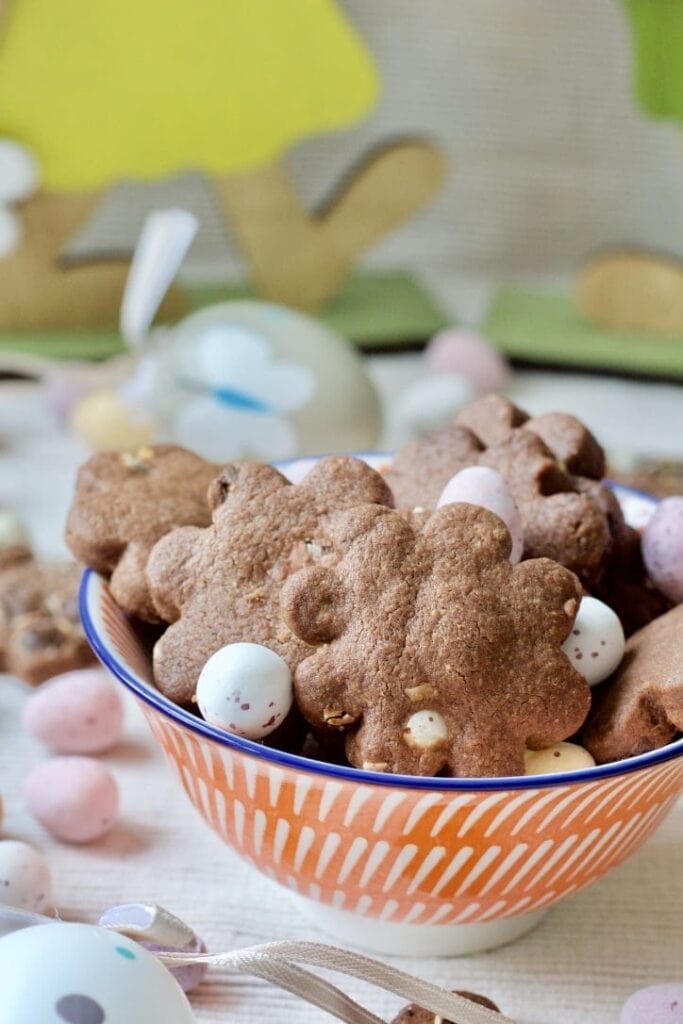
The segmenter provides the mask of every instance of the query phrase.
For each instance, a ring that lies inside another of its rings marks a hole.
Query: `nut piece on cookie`
[[[454,776],[524,775],[524,748],[543,749],[571,736],[584,722],[590,703],[589,687],[560,649],[573,625],[581,595],[580,583],[570,571],[544,558],[511,565],[509,532],[498,517],[477,506],[459,504],[442,507],[417,529],[398,512],[367,506],[333,517],[331,534],[339,559],[336,564],[306,568],[287,581],[282,594],[283,615],[294,634],[307,643],[320,646],[295,669],[295,691],[299,707],[315,728],[344,728],[348,760],[354,767],[417,775],[435,775],[446,768]]]
[[[66,539],[71,551],[80,562],[111,578],[110,585],[113,598],[125,611],[148,621],[158,621],[158,614],[150,599],[145,576],[146,562],[153,545],[172,529],[182,526],[208,526],[211,520],[207,497],[208,486],[220,471],[219,467],[178,446],[161,444],[142,448],[133,453],[104,452],[93,455],[79,470],[74,498],[67,520]]]
[[[394,1019],[392,1024],[451,1024],[453,1023],[424,1009],[415,1004],[410,1004],[404,1007]],[[455,994],[470,1002],[480,1005],[495,1012],[500,1013],[498,1006],[485,996],[467,991],[455,990]]]
[[[75,564],[54,564],[29,561],[0,573],[0,667],[35,686],[56,674],[91,664],[95,659],[83,632],[78,611],[78,590],[81,570]]]
[[[627,642],[625,654],[618,670],[598,695],[582,736],[582,742],[598,763],[610,762],[644,753],[665,745],[683,728],[683,605],[678,605],[631,636]]]
[[[207,659],[220,648],[235,642],[259,643],[277,652],[292,670],[310,649],[285,626],[280,613],[280,592],[285,579],[302,565],[326,563],[331,551],[326,535],[327,518],[332,512],[367,502],[390,504],[393,498],[383,478],[365,463],[351,457],[332,457],[321,460],[299,484],[292,484],[274,468],[254,461],[228,465],[211,486],[209,498],[214,520],[209,528],[183,527],[168,534],[153,549],[147,568],[148,585],[160,615],[172,624],[156,644],[154,652],[155,679],[160,690],[177,703],[189,703],[194,695],[199,675]]]

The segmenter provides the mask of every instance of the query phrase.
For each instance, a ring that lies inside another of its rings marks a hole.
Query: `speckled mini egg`
[[[100,925],[134,939],[152,952],[180,952],[188,954],[201,954],[207,951],[206,945],[187,924],[163,908],[154,904],[141,904],[123,904],[108,909],[99,920]],[[206,964],[198,963],[169,969],[185,992],[193,991],[203,980],[208,969]]]
[[[520,561],[524,547],[524,535],[520,514],[506,481],[499,472],[491,468],[482,466],[472,466],[464,469],[454,475],[446,485],[437,502],[437,507],[455,503],[466,503],[483,507],[497,515],[506,525],[510,533],[512,541],[511,562],[516,563]]]
[[[589,752],[578,744],[567,742],[561,742],[551,747],[537,751],[529,750],[525,751],[525,775],[541,775],[562,772],[572,772],[596,766],[595,761]]]
[[[584,596],[581,601],[575,623],[569,636],[561,647],[573,665],[584,677],[589,684],[593,686],[603,681],[617,668],[623,657],[625,648],[625,638],[623,628],[619,619],[615,612],[603,602],[591,596]]]
[[[38,764],[28,775],[24,784],[24,799],[28,810],[55,838],[71,843],[87,843],[99,839],[110,830],[117,816],[119,800],[118,787],[111,773],[99,762],[87,757],[56,757]]]
[[[57,922],[27,928],[0,937],[0,1024],[148,1024],[195,1024],[195,1018],[186,997],[167,969],[149,952],[127,937],[90,925]]]
[[[2,840],[0,844],[0,904],[32,912],[41,913],[50,906],[51,890],[51,876],[47,862],[43,855],[25,842],[13,840]]]
[[[264,646],[253,643],[233,643],[220,649],[208,659],[199,677],[196,696],[198,706],[203,718],[213,725],[248,739],[260,739],[270,734],[284,721],[292,705],[293,694],[291,673],[285,661],[277,654]]]
[[[23,714],[23,723],[30,735],[56,753],[71,754],[95,754],[109,750],[120,741],[123,728],[123,704],[117,686],[102,669],[88,668],[66,673],[55,677],[27,700]]]
[[[667,497],[660,503],[645,529],[642,540],[642,551],[645,564],[652,581],[670,599],[678,603],[683,602],[683,497]]]
[[[622,1008],[618,1024],[683,1024],[683,982],[651,986],[640,990],[631,995]]]
[[[451,328],[440,332],[432,338],[425,351],[425,359],[428,369],[434,373],[447,373],[458,374],[467,380],[476,392],[482,393],[499,391],[504,387],[509,376],[509,364],[492,344],[479,334],[471,330],[459,328]]]

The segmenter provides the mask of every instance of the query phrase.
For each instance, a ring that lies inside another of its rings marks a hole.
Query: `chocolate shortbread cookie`
[[[575,418],[564,413],[547,414],[532,418],[501,396],[492,395],[466,406],[450,426],[429,438],[413,442],[400,451],[386,476],[399,507],[434,507],[448,480],[463,468],[478,464],[494,468],[505,478],[519,509],[525,536],[525,557],[551,557],[577,573],[586,585],[592,585],[604,571],[618,537],[625,528],[619,504],[599,481],[604,471],[604,453],[591,433]]]
[[[79,561],[108,576],[113,597],[124,610],[149,622],[159,618],[148,592],[145,574],[147,559],[154,544],[163,536],[178,526],[208,526],[212,519],[207,498],[208,487],[220,471],[219,467],[178,446],[161,444],[142,448],[134,453],[101,452],[91,457],[79,470],[74,499],[67,520],[66,539],[71,551]]]
[[[657,618],[629,638],[624,657],[616,673],[596,694],[594,706],[582,735],[582,742],[599,764],[610,762],[644,753],[668,744],[683,727],[683,605],[678,605],[663,616]]]
[[[308,644],[320,646],[295,668],[295,691],[300,709],[314,727],[343,728],[347,733],[346,750],[350,764],[370,770],[434,776],[444,769],[457,776],[523,775],[525,748],[543,749],[572,735],[583,724],[590,702],[589,687],[560,649],[571,630],[581,595],[580,582],[570,571],[546,558],[510,564],[511,536],[498,516],[474,505],[456,504],[435,511],[417,530],[397,512],[369,505],[332,517],[329,534],[339,559],[335,565],[308,567],[289,579],[282,590],[282,612],[293,633]]]
[[[332,553],[326,538],[326,518],[334,511],[367,502],[390,503],[393,497],[382,477],[362,461],[347,456],[322,459],[299,484],[291,484],[280,472],[265,464],[244,462],[227,466],[211,486],[209,498],[214,523],[206,529],[186,527],[173,531],[154,547],[147,568],[147,579],[159,614],[172,624],[154,647],[154,675],[160,691],[179,703],[188,703],[194,695],[198,676],[206,660],[218,649],[231,642],[246,641],[259,642],[279,653],[293,669],[309,650],[306,644],[291,633],[280,617],[280,592],[285,579],[294,571],[307,563],[325,561]]]
[[[453,1023],[443,1018],[438,1017],[416,1004],[410,1004],[404,1007],[394,1019],[392,1024],[451,1024]],[[456,990],[454,993],[471,1002],[482,1006],[495,1012],[500,1013],[499,1007],[493,1001],[482,995],[466,991]]]
[[[91,664],[96,660],[82,629],[78,612],[78,591],[81,571],[75,564],[54,564],[29,561],[0,573],[0,667],[29,683],[35,685],[56,674]]]

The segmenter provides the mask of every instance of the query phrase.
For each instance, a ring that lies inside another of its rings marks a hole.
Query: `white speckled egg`
[[[43,855],[26,843],[14,840],[2,840],[0,844],[0,904],[36,913],[40,913],[50,906],[51,890],[51,879],[49,867]]]
[[[119,801],[118,788],[112,775],[102,764],[88,757],[55,757],[36,765],[26,778],[24,784],[24,799],[28,810],[54,837],[70,843],[87,843],[100,838],[108,832],[116,819]]]
[[[446,723],[442,715],[434,710],[424,709],[414,713],[408,718],[403,731],[403,739],[410,747],[420,750],[429,750],[447,743],[448,737],[448,731]]]
[[[683,602],[683,497],[667,497],[660,503],[645,529],[642,540],[642,553],[647,570],[655,585],[670,599],[678,603]]]
[[[253,643],[232,643],[220,649],[208,659],[199,677],[196,696],[199,709],[205,720],[215,726],[249,739],[260,739],[270,734],[284,721],[292,705],[293,694],[291,673],[285,661],[277,654],[264,646]]]
[[[152,954],[130,939],[100,927],[59,922],[26,928],[0,938],[0,1024],[133,1024],[194,1024],[195,1019],[186,997],[170,973]]]
[[[525,754],[525,775],[539,775],[563,772],[571,772],[595,766],[595,761],[590,753],[578,744],[567,742],[561,742],[549,748],[537,751],[527,750]]]
[[[617,614],[603,602],[591,596],[584,596],[581,601],[575,623],[569,636],[561,647],[574,666],[584,677],[589,684],[593,686],[603,681],[617,668],[623,657],[625,646],[625,638],[623,628]]]
[[[87,668],[69,672],[55,677],[27,700],[22,717],[24,726],[33,737],[56,753],[90,754],[101,753],[112,748],[120,741],[123,727],[123,704],[117,686],[102,669]]]
[[[618,1024],[683,1024],[683,983],[679,982],[655,985],[637,991],[630,996],[622,1008]]]
[[[501,474],[492,468],[481,466],[472,466],[464,469],[453,476],[446,485],[437,503],[437,507],[455,503],[466,503],[480,506],[496,514],[506,524],[512,539],[511,562],[516,563],[520,561],[524,547],[524,535],[520,514],[506,481]]]

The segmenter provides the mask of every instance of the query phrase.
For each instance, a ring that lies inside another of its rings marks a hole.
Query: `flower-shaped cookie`
[[[593,436],[576,418],[559,412],[531,419],[506,399],[492,395],[466,406],[450,426],[429,438],[414,442],[399,452],[387,476],[398,506],[434,507],[448,480],[462,469],[477,464],[492,467],[503,475],[519,508],[525,535],[525,557],[550,557],[576,572],[586,584],[593,583],[602,574],[624,522],[618,504],[597,481],[604,471],[604,453]]]
[[[340,558],[335,565],[307,567],[287,581],[282,594],[283,616],[297,637],[320,648],[300,663],[294,675],[298,706],[314,726],[347,729],[347,757],[354,766],[387,772],[434,775],[445,769],[456,776],[524,775],[524,748],[543,749],[572,735],[583,723],[591,701],[588,686],[560,649],[572,627],[582,591],[578,579],[568,570],[546,558],[510,564],[511,536],[499,518],[477,506],[456,503],[436,511],[417,530],[397,512],[376,507],[361,507],[334,518],[331,535]]]
[[[156,445],[143,448],[134,453],[102,452],[91,457],[79,470],[73,503],[67,520],[66,540],[75,558],[99,572],[111,576],[110,585],[113,598],[126,611],[148,621],[157,621],[158,614],[150,598],[145,576],[147,558],[155,542],[174,528],[187,525],[206,526],[212,521],[207,498],[208,487],[219,473],[219,467],[182,448],[172,445]]]
[[[280,599],[281,586],[292,572],[313,561],[322,564],[332,555],[326,535],[329,513],[368,502],[391,503],[391,494],[382,477],[362,461],[347,457],[331,457],[321,460],[299,484],[292,484],[273,467],[259,463],[237,463],[226,467],[211,487],[209,497],[214,523],[206,529],[186,527],[173,531],[154,547],[147,566],[147,578],[156,607],[165,620],[173,623],[154,647],[154,674],[159,689],[176,702],[189,703],[194,695],[199,674],[207,659],[218,649],[232,642],[247,641],[264,644],[282,656],[292,669],[309,650],[304,642],[292,634],[281,618]]]
[[[625,654],[620,666],[612,678],[599,693],[585,728],[582,741],[598,763],[610,762],[644,753],[667,744],[683,729],[683,605],[678,605],[631,636],[627,643]]]

